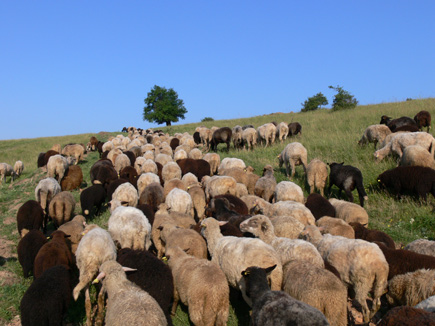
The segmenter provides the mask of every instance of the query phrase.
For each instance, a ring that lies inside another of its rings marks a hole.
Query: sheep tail
[[[363,182],[358,182],[356,186],[358,193],[360,198],[364,198],[364,200],[368,200],[368,196],[366,192],[362,183]]]

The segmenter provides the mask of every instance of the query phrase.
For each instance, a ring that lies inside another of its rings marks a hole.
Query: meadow
[[[197,126],[217,127],[252,124],[256,127],[267,122],[299,122],[302,126],[302,135],[293,137],[285,141],[266,148],[259,146],[250,152],[231,148],[229,152],[224,151],[224,144],[217,148],[221,157],[235,157],[243,159],[246,164],[255,167],[255,173],[260,174],[266,163],[274,166],[277,182],[287,180],[284,166],[279,168],[277,156],[288,143],[295,141],[302,143],[308,150],[308,162],[317,157],[325,162],[340,162],[357,167],[362,171],[365,187],[369,198],[364,207],[369,215],[369,228],[382,230],[392,236],[396,243],[405,244],[418,238],[435,239],[435,225],[434,216],[435,198],[429,195],[426,203],[411,196],[405,196],[399,200],[377,186],[377,178],[380,173],[397,166],[397,158],[389,157],[376,164],[373,156],[374,150],[373,143],[362,147],[357,144],[367,126],[374,124],[378,124],[382,115],[388,115],[394,118],[405,116],[413,117],[418,111],[427,110],[435,117],[435,97],[401,102],[359,106],[352,110],[332,112],[326,109],[303,113],[272,113],[244,119],[214,121],[165,127],[161,130],[170,134],[186,132],[192,134]],[[34,190],[39,180],[46,177],[46,172],[37,168],[36,162],[39,153],[49,150],[53,144],[82,143],[86,144],[91,136],[95,136],[101,141],[105,141],[111,136],[118,135],[119,131],[53,137],[0,141],[0,161],[13,165],[17,159],[24,162],[24,173],[11,184],[9,178],[0,187],[0,325],[16,321],[19,314],[19,305],[22,295],[31,283],[31,278],[24,280],[20,264],[16,259],[16,249],[19,239],[16,224],[16,215],[19,208],[26,200],[35,199]],[[228,325],[246,325],[249,311],[237,292],[232,294],[230,318]],[[82,325],[84,318],[83,295],[77,303],[72,302],[67,322],[72,325]],[[80,164],[88,187],[90,183],[89,171],[92,165],[99,157],[97,152],[90,152]],[[302,166],[298,166],[293,181],[302,187],[306,196],[309,192]],[[189,325],[186,307],[180,306],[173,320],[175,325]],[[106,228],[110,214],[108,210],[91,221]],[[79,190],[72,193],[77,201],[76,213],[80,215]],[[331,193],[326,192],[327,197],[337,197],[338,189],[333,186]],[[141,120],[135,127],[146,129]],[[357,192],[354,191],[355,202],[359,204]]]

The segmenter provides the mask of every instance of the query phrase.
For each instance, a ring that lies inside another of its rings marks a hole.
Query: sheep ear
[[[275,268],[277,265],[272,265],[274,266],[269,267],[265,269],[264,269],[266,273],[266,274],[270,274]]]
[[[122,200],[121,205],[125,207],[128,206],[128,202],[127,201],[123,201]]]
[[[222,226],[228,223],[228,221],[219,221],[219,226]]]
[[[104,272],[100,272],[100,273],[97,277],[97,278],[93,280],[92,284],[94,284],[98,283],[104,278],[106,274]]]
[[[123,267],[124,272],[130,272],[137,271],[137,269],[130,268],[128,267],[124,267],[123,265],[122,269]]]

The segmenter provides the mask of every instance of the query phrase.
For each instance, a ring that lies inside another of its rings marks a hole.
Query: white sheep
[[[279,139],[280,143],[284,142],[282,141],[286,139],[289,131],[288,124],[284,122],[280,122],[276,127],[276,138]]]
[[[326,163],[318,159],[313,159],[308,165],[306,170],[307,182],[310,187],[310,194],[314,193],[315,187],[319,190],[321,195],[324,196],[324,188],[325,188],[328,176],[328,169]]]
[[[291,216],[296,219],[300,222],[305,225],[315,225],[315,219],[313,215],[309,209],[305,205],[298,202],[292,201],[281,201],[271,205],[262,212],[265,215],[271,218],[275,216]]]
[[[166,154],[160,153],[158,154],[157,154],[155,158],[155,162],[158,163],[162,164],[163,167],[166,163],[173,162],[173,161],[172,157]]]
[[[326,261],[336,268],[340,275],[341,280],[349,287],[353,288],[356,300],[362,307],[363,316],[364,322],[368,323],[380,307],[380,297],[385,292],[387,285],[389,266],[381,250],[376,244],[357,239],[348,239],[343,237],[326,234],[322,236],[319,230],[316,226],[306,226],[301,237],[315,245],[323,258]],[[370,291],[373,291],[373,303],[372,308],[370,311],[366,302],[367,296]]]
[[[163,166],[162,171],[162,178],[164,182],[165,183],[170,180],[175,178],[176,179],[181,179],[182,175],[182,172],[180,167],[177,163],[173,162],[169,162]]]
[[[263,125],[262,125],[257,128],[257,135],[259,142],[264,142],[266,148],[270,143],[271,145],[275,142],[276,132],[276,126],[272,123],[267,123]]]
[[[141,195],[144,189],[150,184],[155,182],[160,184],[160,179],[158,175],[154,173],[150,172],[145,173],[141,174],[137,180],[137,186],[138,190],[137,191],[139,195]]]
[[[111,213],[112,212],[121,205],[126,206],[137,207],[139,197],[136,189],[133,185],[127,182],[118,186],[112,195],[112,199],[110,202]]]
[[[242,133],[243,148],[245,149],[246,144],[248,149],[249,150],[254,149],[257,143],[257,131],[253,128],[246,128]]]
[[[192,199],[193,207],[196,214],[197,219],[201,221],[205,216],[205,209],[206,205],[205,194],[201,184],[198,182],[199,183],[189,185],[187,188],[187,192],[188,192]]]
[[[181,149],[177,150],[174,154],[174,161],[176,162],[177,160],[184,159],[188,158],[188,155],[185,150]]]
[[[290,216],[276,216],[270,218],[273,225],[276,236],[281,237],[285,237],[291,239],[297,239],[305,227],[305,225],[298,220]]]
[[[424,148],[419,145],[411,145],[404,148],[403,153],[399,165],[402,166],[422,166],[431,168],[435,168],[435,163],[433,155],[430,154],[428,150]]]
[[[193,148],[188,154],[188,158],[195,159],[201,159],[203,158],[203,154],[202,154],[201,150],[200,150],[197,148]]]
[[[151,225],[142,211],[134,207],[126,207],[120,206],[113,211],[108,221],[108,230],[113,240],[119,244],[120,248],[130,248],[134,250],[140,249],[141,250],[148,250],[151,244]]]
[[[302,188],[296,184],[290,181],[281,181],[276,185],[274,197],[276,202],[289,200],[290,201],[294,201],[299,202],[303,204],[305,200]]]
[[[183,176],[181,179],[185,185],[186,187],[186,188],[194,184],[198,184],[199,181],[198,180],[197,176],[190,172],[189,172],[184,175]]]
[[[60,182],[64,176],[67,169],[69,165],[66,157],[65,157],[61,155],[57,154],[50,157],[47,163],[47,176],[51,178],[55,178],[57,177],[58,182]]]
[[[416,308],[423,309],[429,312],[435,312],[435,295],[434,295],[422,301],[415,306],[414,307]]]
[[[358,142],[359,145],[364,145],[368,143],[374,143],[374,147],[375,149],[378,143],[382,143],[385,139],[386,137],[392,133],[390,129],[390,128],[383,124],[377,124],[375,125],[371,125],[366,128],[361,138]]]
[[[297,142],[293,142],[288,144],[278,156],[279,162],[279,167],[282,167],[283,163],[285,164],[286,172],[287,177],[293,178],[295,174],[295,167],[298,165],[303,165],[304,171],[306,174],[307,162],[307,151],[305,147],[301,143]],[[290,174],[290,167],[291,169],[291,177]]]
[[[11,183],[13,183],[14,179],[18,176],[14,170],[12,166],[6,163],[0,163],[0,184],[2,184],[4,179],[6,183],[6,178],[7,176],[11,176]]]
[[[266,165],[263,170],[263,176],[257,180],[254,189],[254,194],[259,197],[269,202],[274,202],[275,200],[274,196],[275,190],[277,184],[274,175],[273,167],[270,165]]]
[[[104,143],[102,147],[102,151],[104,152],[112,150],[114,147],[114,145],[112,141],[108,141]]]
[[[221,172],[226,169],[238,167],[239,168],[244,169],[246,168],[246,164],[245,163],[242,159],[227,157],[221,161],[219,166],[218,169],[218,173],[219,175],[223,174]]]
[[[75,159],[75,164],[77,164],[83,159],[85,151],[85,148],[80,144],[69,144],[71,145],[66,145],[62,150],[62,154],[66,156],[73,156]]]
[[[175,188],[170,191],[166,197],[165,202],[167,205],[169,210],[172,211],[187,214],[193,217],[194,215],[194,211],[192,199],[187,192],[179,188]]]
[[[131,162],[129,157],[125,154],[121,153],[122,154],[117,155],[115,160],[114,167],[117,173],[119,174],[120,172],[124,167],[131,166]]]
[[[47,209],[52,198],[57,194],[61,192],[61,187],[55,178],[46,178],[41,180],[40,180],[36,188],[35,189],[35,199],[41,206],[44,211]]]
[[[240,290],[246,302],[252,306],[252,301],[246,294],[245,282],[241,273],[247,268],[251,266],[256,266],[266,268],[275,265],[277,266],[270,275],[271,290],[280,290],[282,282],[282,267],[278,256],[275,250],[269,245],[259,239],[251,238],[242,238],[222,235],[219,226],[220,222],[213,218],[206,218],[201,223],[201,234],[206,238],[208,250],[212,258],[212,262],[218,264],[225,274],[230,285],[231,286]]]
[[[330,198],[329,201],[334,207],[336,211],[336,217],[342,219],[348,223],[357,222],[363,225],[367,226],[369,221],[369,217],[367,212],[364,208],[359,205],[343,200],[339,200],[334,198]]]
[[[219,195],[227,194],[236,195],[236,186],[237,182],[234,178],[226,176],[213,176],[206,182],[205,187],[206,201],[208,202],[210,199]]]
[[[24,165],[22,161],[20,160],[19,160],[15,162],[14,167],[13,169],[17,176],[20,176],[22,173],[24,169]]]

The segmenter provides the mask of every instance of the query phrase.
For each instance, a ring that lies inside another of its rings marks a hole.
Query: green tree
[[[328,104],[328,101],[326,97],[320,92],[315,95],[311,97],[304,101],[306,102],[300,104],[304,107],[301,110],[301,112],[305,112],[312,111],[319,109],[320,107]]]
[[[182,100],[178,98],[178,95],[172,88],[168,89],[155,85],[154,85],[144,101],[146,105],[144,108],[143,116],[143,120],[160,124],[166,123],[166,126],[170,126],[172,122],[178,122],[180,118],[185,119],[184,115],[187,111]]]
[[[334,90],[338,92],[337,93],[334,98],[332,107],[332,111],[336,111],[346,109],[351,109],[356,107],[358,103],[358,102],[354,96],[347,91],[345,91],[342,87],[338,86],[334,87],[333,86],[329,86],[329,88]]]

